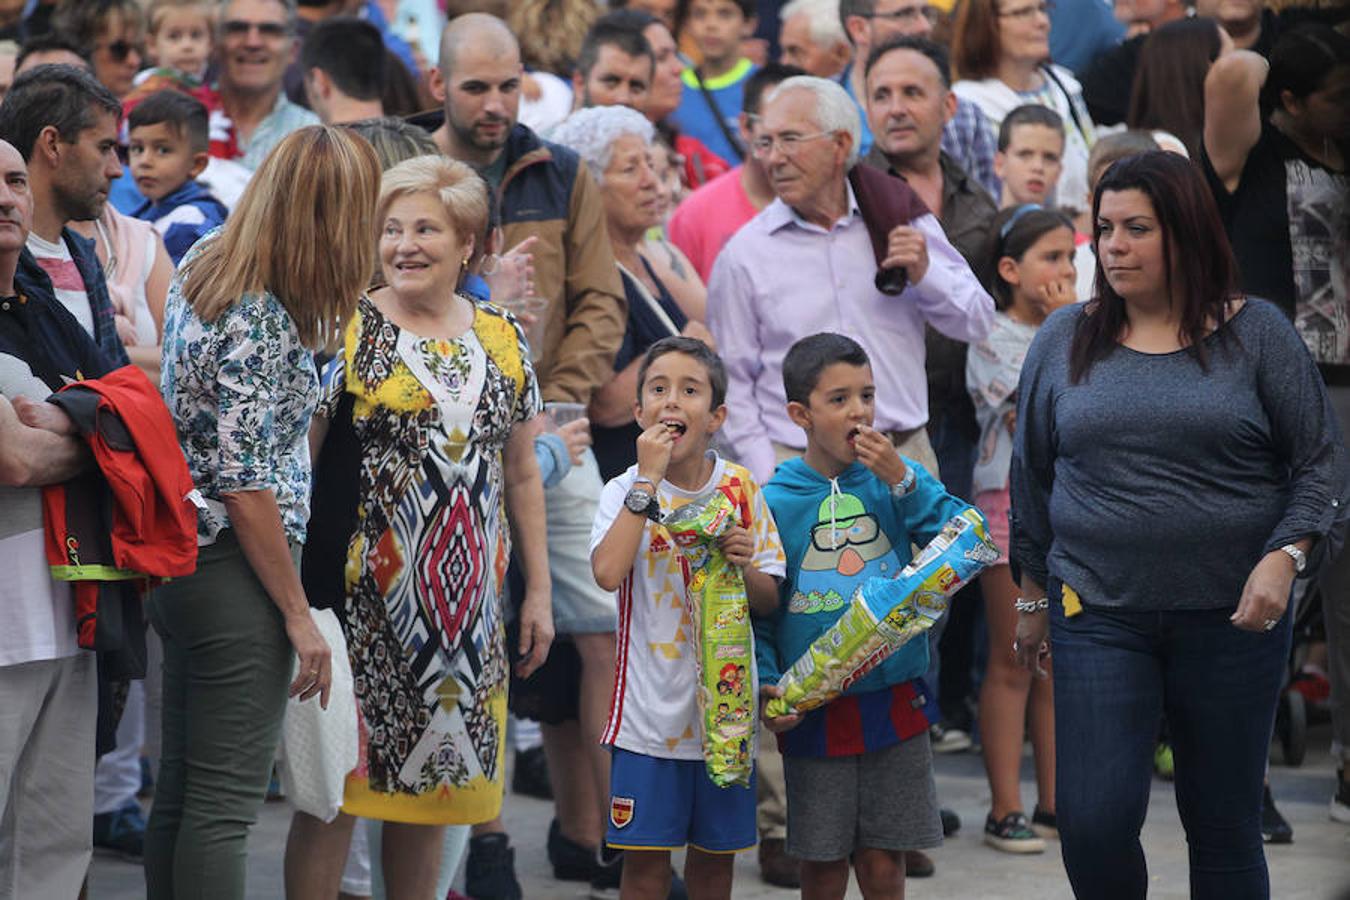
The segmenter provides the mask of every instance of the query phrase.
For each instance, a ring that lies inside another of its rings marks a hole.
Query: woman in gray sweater
[[[1292,326],[1274,305],[1236,292],[1236,265],[1213,200],[1198,170],[1181,157],[1154,151],[1118,161],[1102,178],[1093,201],[1098,268],[1093,301],[1057,311],[1042,326],[1022,366],[1011,482],[1014,560],[1021,566],[1023,596],[1014,650],[1025,665],[1039,671],[1048,633],[1054,654],[1058,821],[1066,869],[1077,897],[1144,898],[1148,878],[1139,837],[1147,806],[1153,742],[1164,712],[1174,740],[1178,807],[1190,847],[1192,897],[1265,898],[1270,892],[1260,829],[1263,772],[1292,629],[1285,612],[1292,585],[1330,528],[1344,474],[1343,451],[1317,368]]]

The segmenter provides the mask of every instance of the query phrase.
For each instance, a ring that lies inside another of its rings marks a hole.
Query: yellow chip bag
[[[720,488],[668,514],[662,523],[684,555],[689,573],[686,601],[692,626],[691,644],[695,649],[704,760],[710,779],[720,787],[749,785],[755,750],[755,700],[753,690],[753,638],[743,574],[717,547],[717,539],[738,522],[739,506],[728,487]]]
[[[971,506],[946,523],[938,535],[894,578],[870,578],[855,591],[848,607],[829,629],[822,633],[777,682],[784,696],[767,701],[764,714],[773,717],[810,711],[836,698],[911,639],[923,634],[946,611],[948,598],[998,558],[998,549],[989,537],[984,517]]]

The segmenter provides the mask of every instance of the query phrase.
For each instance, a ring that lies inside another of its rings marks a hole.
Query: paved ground
[[[938,871],[934,878],[908,881],[907,896],[915,900],[931,898],[1029,898],[1049,900],[1072,897],[1055,847],[1042,856],[1010,857],[983,846],[979,835],[990,798],[979,758],[967,753],[937,758],[938,789],[941,801],[961,814],[965,828],[934,853]],[[1313,729],[1307,761],[1300,768],[1272,767],[1271,778],[1280,807],[1296,831],[1293,845],[1267,848],[1275,900],[1350,900],[1350,827],[1330,822],[1326,811],[1335,774],[1328,754],[1329,734],[1325,726]],[[505,818],[516,846],[519,873],[527,900],[576,900],[585,896],[584,886],[552,881],[543,849],[552,808],[543,802],[512,796],[507,799]],[[1151,898],[1187,898],[1186,848],[1169,783],[1155,781],[1150,811],[1143,838],[1152,874]],[[268,804],[250,841],[249,900],[281,899],[281,858],[290,814],[285,804]],[[98,857],[91,876],[91,900],[129,900],[145,896],[138,865]],[[752,853],[739,858],[734,896],[746,900],[783,900],[796,895],[760,883]],[[1029,781],[1023,784],[1028,804],[1035,798]],[[859,896],[854,886],[849,897]]]

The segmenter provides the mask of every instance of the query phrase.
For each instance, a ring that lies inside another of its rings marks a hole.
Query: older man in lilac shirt
[[[823,331],[843,333],[859,341],[870,355],[877,388],[875,426],[890,434],[901,450],[934,471],[933,456],[923,428],[928,420],[924,322],[953,339],[969,343],[984,339],[991,326],[995,307],[931,212],[890,231],[884,268],[904,268],[909,285],[897,296],[882,294],[873,283],[879,265],[846,173],[857,162],[860,130],[857,109],[839,85],[819,78],[799,77],[786,80],[767,99],[754,149],[768,172],[777,198],[731,238],[715,263],[709,284],[708,321],[729,375],[727,434],[742,462],[761,483],[770,477],[783,449],[805,447],[805,434],[788,419],[780,366],[788,349],[797,339]]]

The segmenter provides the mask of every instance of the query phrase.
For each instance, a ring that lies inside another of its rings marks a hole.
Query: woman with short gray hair
[[[549,139],[578,153],[599,184],[611,245],[623,280],[628,306],[628,329],[615,362],[615,375],[594,394],[588,413],[592,426],[594,452],[603,478],[613,478],[636,462],[635,445],[640,429],[633,420],[639,363],[647,348],[661,338],[678,334],[696,337],[711,346],[714,341],[702,322],[707,294],[687,260],[682,261],[696,290],[676,293],[658,276],[649,258],[648,232],[661,224],[668,204],[654,166],[654,127],[644,116],[625,106],[587,108],[574,113],[551,133]]]

